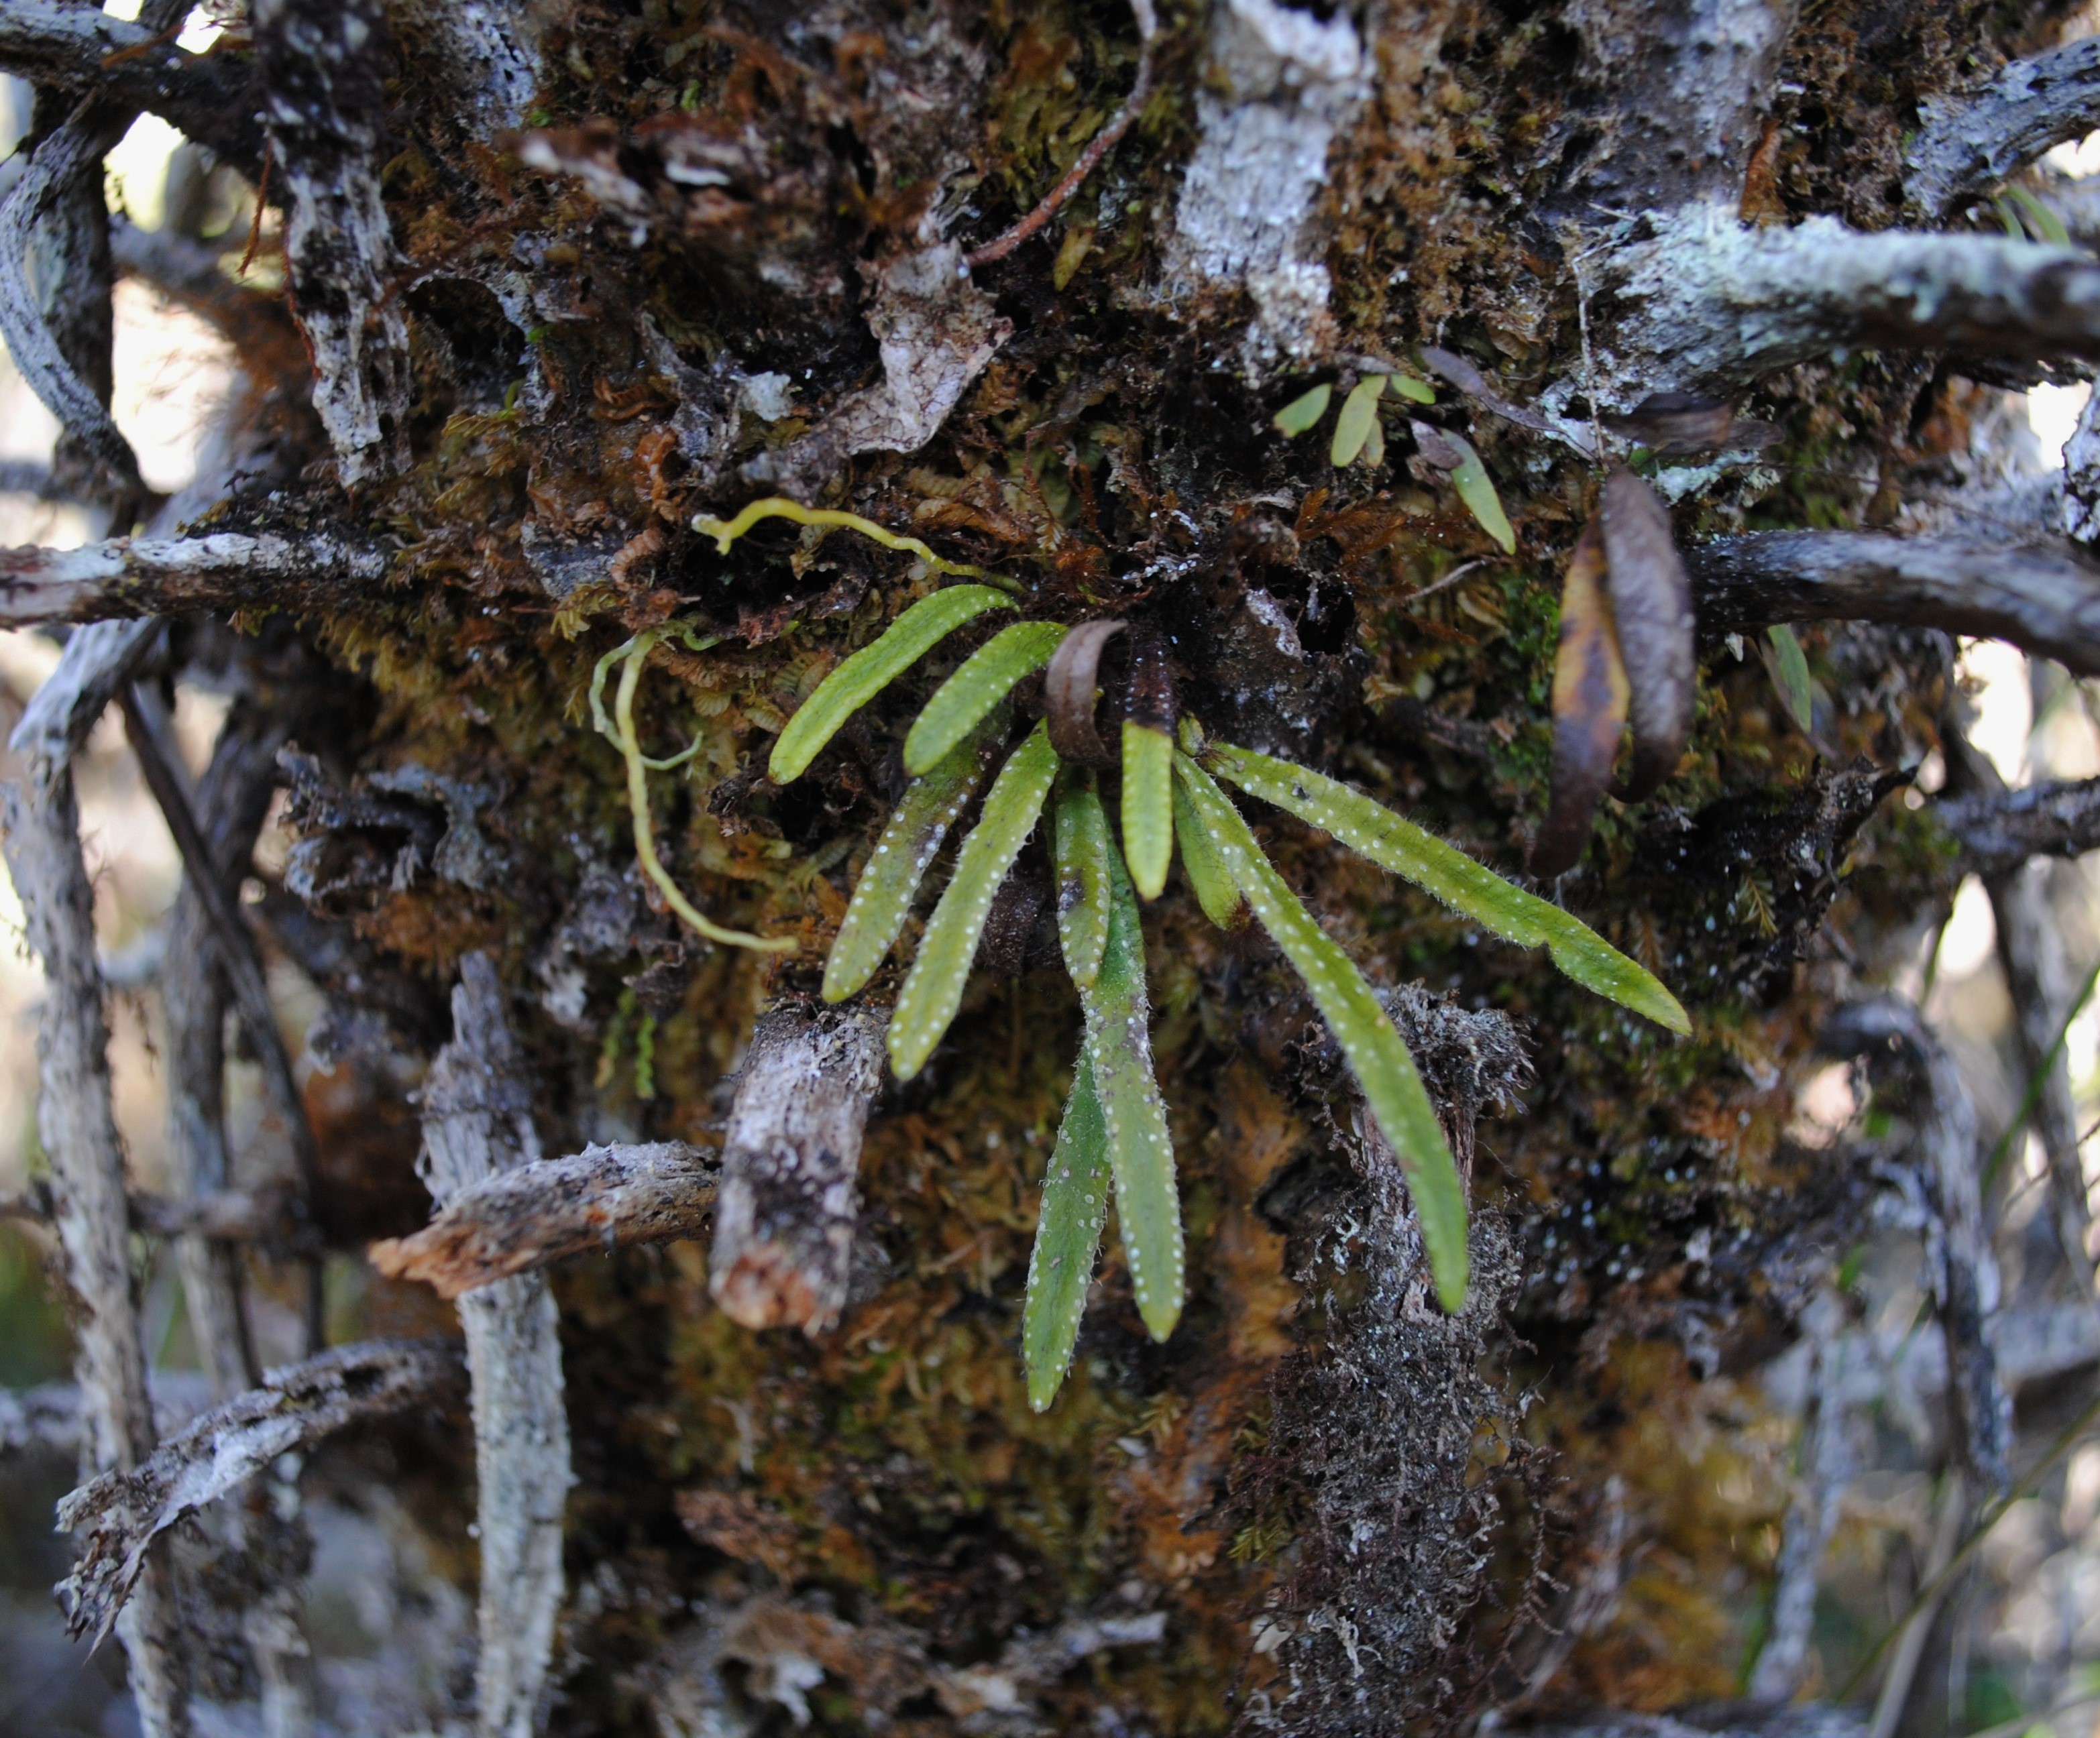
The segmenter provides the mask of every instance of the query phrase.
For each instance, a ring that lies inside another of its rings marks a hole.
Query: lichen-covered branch
[[[2048,782],[2011,790],[1977,791],[1943,799],[1935,805],[1934,815],[1960,843],[1964,869],[1985,876],[2014,869],[2034,856],[2075,857],[2100,847],[2100,778],[2071,782]]]
[[[1924,121],[1906,152],[1905,191],[1912,204],[1933,222],[1945,222],[2058,144],[2080,137],[2100,126],[2100,37],[2089,37],[2032,59],[2012,62],[1979,91],[1964,99],[1936,99],[1924,104]]]
[[[390,1278],[423,1282],[448,1300],[493,1282],[591,1252],[695,1238],[711,1222],[718,1174],[714,1159],[678,1142],[641,1145],[591,1146],[573,1156],[530,1161],[492,1176],[452,1196],[428,1227],[412,1235],[373,1243],[367,1254],[374,1268]]]
[[[481,1560],[476,1727],[483,1738],[532,1738],[562,1596],[561,1518],[571,1478],[557,1312],[544,1274],[527,1272],[481,1287],[458,1298],[472,1379]],[[501,984],[487,954],[466,954],[452,995],[453,1036],[433,1063],[424,1090],[424,1176],[439,1208],[496,1176],[540,1159],[524,1058],[508,1023]]]
[[[154,539],[119,538],[67,550],[30,547],[0,550],[0,627],[87,622],[207,609],[340,610],[375,592],[386,574],[390,556],[377,543],[320,531],[294,538],[276,534],[214,533],[198,537]]]
[[[1975,1112],[1960,1069],[1913,1006],[1890,997],[1846,1004],[1833,1016],[1820,1039],[1824,1051],[1839,1058],[1866,1057],[1885,1067],[1895,1066],[1908,1077],[1912,1102],[1909,1113],[1920,1182],[1929,1211],[1926,1269],[1930,1289],[1946,1337],[1948,1397],[1957,1452],[1978,1489],[1988,1494],[2005,1489],[2010,1414],[1986,1326],[1999,1302],[1999,1275],[1981,1208]]]
[[[1862,620],[1940,629],[1947,632],[2004,639],[2036,655],[2056,658],[2078,675],[2100,675],[2100,566],[2062,540],[2024,542],[1965,534],[1904,536],[1872,532],[1753,532],[1718,538],[1688,552],[1701,631],[1714,634],[1802,620]]]
[[[385,25],[378,7],[367,0],[258,0],[252,11],[277,180],[286,195],[285,254],[293,306],[313,357],[313,405],[336,452],[340,481],[351,487],[398,471],[407,461],[410,377],[406,318],[395,280],[399,267],[379,183],[381,125],[385,109]]]
[[[821,1013],[790,1005],[764,1015],[754,1032],[734,1103],[724,1147],[710,1269],[710,1291],[724,1313],[747,1327],[799,1327],[813,1337],[836,1324],[845,1302],[858,1203],[857,1173],[866,1119],[882,1078],[886,1013],[857,1009]]]
[[[267,1470],[280,1455],[305,1450],[351,1424],[444,1401],[457,1389],[461,1366],[454,1343],[435,1340],[368,1342],[338,1348],[266,1375],[262,1385],[202,1415],[135,1464],[102,1476],[68,1494],[59,1507],[61,1527],[87,1530],[82,1553],[60,1592],[73,1635],[104,1635],[133,1592],[154,1539],[183,1518]]]
[[[1597,396],[1607,408],[1623,410],[1653,391],[1682,390],[1731,396],[1773,372],[1839,350],[1861,348],[1964,351],[2019,359],[2100,359],[2100,263],[2078,250],[1983,235],[1857,231],[1829,217],[1812,217],[1793,227],[1755,227],[1740,222],[1732,202],[1710,201],[1643,222],[1641,237],[1614,248],[1594,270],[1609,306],[1592,311],[1604,329],[1597,347]]]

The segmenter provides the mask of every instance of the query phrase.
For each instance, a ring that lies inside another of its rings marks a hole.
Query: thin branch
[[[1688,552],[1701,631],[1713,634],[1805,620],[1854,619],[1938,628],[1948,632],[2004,639],[2033,654],[2056,658],[2077,675],[2100,675],[2100,566],[2062,540],[2018,541],[1956,534],[1909,538],[1877,532],[1754,532],[1719,538]]]
[[[1965,99],[1939,99],[1927,104],[1924,123],[1906,151],[1905,191],[1912,203],[1935,222],[1947,222],[2054,147],[2100,128],[2100,37],[2086,37],[2036,58],[2010,64],[1981,90]]]
[[[317,1146],[270,996],[259,948],[237,904],[218,856],[201,829],[177,769],[175,759],[134,686],[120,697],[133,754],[177,844],[185,870],[184,891],[196,899],[210,927],[218,967],[223,973],[285,1129],[302,1195],[311,1201],[318,1173]],[[323,1341],[321,1271],[317,1258],[306,1261],[306,1327],[308,1352],[317,1350]],[[274,771],[275,744],[257,763],[267,773]],[[274,786],[273,778],[264,787],[263,803]]]
[[[472,1375],[481,1563],[477,1683],[477,1727],[483,1738],[532,1738],[562,1596],[562,1517],[571,1472],[557,1311],[543,1274],[524,1273],[472,1290],[457,1299]],[[524,1058],[509,1027],[501,984],[487,954],[467,954],[452,997],[454,1036],[434,1061],[423,1091],[424,1175],[440,1208],[495,1177],[540,1159]]]
[[[2076,857],[2100,847],[2100,777],[2073,782],[2049,782],[2010,790],[1981,791],[1943,799],[1934,805],[1934,816],[1960,843],[1964,870],[1986,876],[2014,870],[2033,856]]]
[[[886,1013],[861,1009],[818,1013],[786,1006],[761,1017],[754,1032],[734,1102],[725,1145],[710,1270],[710,1294],[730,1318],[748,1327],[800,1327],[812,1338],[836,1325],[845,1304],[858,1208],[857,1171],[866,1119],[881,1079]]]
[[[261,150],[255,102],[249,93],[253,71],[244,58],[222,51],[198,55],[177,46],[164,30],[60,0],[9,0],[0,10],[0,67],[37,84],[81,97],[98,95],[130,110],[155,113],[245,173],[252,171]]]
[[[132,1230],[146,1235],[171,1239],[192,1235],[227,1243],[289,1244],[298,1225],[291,1212],[292,1203],[279,1190],[228,1188],[179,1199],[135,1190],[127,1194],[128,1219]],[[0,1195],[0,1217],[46,1223],[54,1219],[57,1208],[51,1186],[38,1180],[15,1194]]]
[[[646,1145],[592,1146],[574,1156],[527,1162],[471,1186],[451,1198],[429,1226],[411,1236],[374,1243],[367,1252],[373,1267],[390,1278],[426,1283],[448,1300],[497,1280],[591,1252],[698,1237],[712,1219],[717,1176],[716,1161],[679,1142]]]
[[[1154,52],[1158,34],[1157,16],[1151,0],[1130,0],[1140,32],[1140,60],[1132,89],[1115,115],[1096,133],[1066,173],[1031,212],[990,242],[964,255],[964,263],[973,270],[1003,259],[1046,227],[1138,117],[1151,95],[1154,75]]]
[[[265,1471],[282,1454],[305,1450],[351,1425],[450,1401],[460,1382],[461,1362],[454,1341],[370,1341],[336,1349],[267,1375],[261,1386],[202,1415],[133,1467],[105,1474],[69,1494],[60,1504],[59,1525],[68,1530],[88,1529],[78,1557],[59,1592],[72,1635],[105,1636],[137,1583],[153,1540],[178,1522]]]
[[[0,549],[0,627],[89,622],[196,610],[280,609],[298,613],[341,610],[377,592],[390,557],[382,545],[324,531],[293,537],[278,534],[214,533],[199,537],[148,540],[119,538],[66,551],[33,547]]]

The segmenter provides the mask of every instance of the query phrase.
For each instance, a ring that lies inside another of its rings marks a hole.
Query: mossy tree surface
[[[1604,473],[1580,449],[1639,395],[1632,293],[1593,279],[1621,207],[1675,213],[1718,188],[1753,234],[1833,213],[1864,234],[1901,223],[1904,139],[1926,101],[2051,44],[2049,7],[1772,3],[1710,7],[1771,37],[1696,183],[1649,101],[1670,31],[1701,7],[1428,0],[1291,12],[1268,0],[1165,7],[1144,42],[1120,2],[889,7],[642,0],[533,13],[531,98],[517,124],[489,127],[465,100],[452,40],[406,5],[390,10],[382,183],[412,370],[404,461],[332,488],[318,437],[188,533],[331,531],[386,552],[387,576],[364,596],[288,610],[359,689],[359,724],[303,742],[340,790],[387,789],[394,817],[298,801],[302,895],[365,963],[334,997],[386,1023],[382,1049],[426,1059],[445,1032],[443,998],[474,950],[492,955],[533,1059],[533,1111],[549,1152],[629,1139],[712,1145],[761,1010],[823,994],[826,954],[907,783],[907,728],[932,693],[995,636],[1127,616],[1168,646],[1183,708],[1219,739],[1322,770],[1520,879],[1548,798],[1560,581]],[[1652,799],[1603,806],[1574,872],[1538,890],[1657,975],[1689,1011],[1679,1037],[1573,983],[1281,810],[1250,799],[1246,816],[1282,878],[1384,996],[1470,1176],[1472,1288],[1447,1318],[1427,1287],[1391,1155],[1285,962],[1215,885],[1200,903],[1185,866],[1143,910],[1152,1049],[1180,1165],[1187,1303],[1154,1344],[1114,1238],[1105,1243],[1074,1362],[1055,1404],[1033,1410],[1019,1350],[1023,1287],[1082,1014],[1060,954],[1050,821],[1030,835],[995,906],[959,1015],[912,1079],[878,1101],[862,1157],[852,1294],[842,1322],[820,1337],[733,1322],[694,1243],[557,1269],[577,1484],[568,1503],[562,1692],[552,1731],[637,1734],[673,1729],[690,1638],[761,1608],[823,1637],[822,1679],[774,1694],[776,1658],[726,1655],[744,1731],[1008,1731],[969,1703],[969,1669],[1072,1619],[1164,1615],[1150,1639],[1093,1652],[1027,1688],[1027,1717],[1057,1731],[1437,1730],[1513,1692],[1608,1483],[1670,1548],[1630,1586],[1626,1612],[1577,1647],[1544,1704],[1656,1709],[1734,1693],[1751,1609],[1771,1574],[1766,1513],[1701,1511],[1685,1492],[1714,1476],[1694,1380],[1747,1366],[1790,1333],[1809,1282],[1793,1252],[1864,1212],[1854,1182],[1789,1145],[1793,1097],[1827,1012],[1915,940],[1917,921],[1948,894],[1952,851],[1929,816],[1882,805],[1939,741],[1947,642],[1924,625],[1802,627],[1815,688],[1807,731],[1754,654],[1705,647],[1688,749]],[[1635,456],[1678,489],[1684,543],[1740,531],[1895,523],[1910,495],[1967,476],[2000,363],[1834,340],[1730,389],[1777,438],[1692,475],[1693,460]],[[939,592],[1000,576],[985,610],[899,675],[776,783],[767,761],[798,709],[839,662]],[[1249,185],[1289,231],[1278,257],[1197,234],[1198,174],[1258,108],[1319,168],[1302,189]],[[680,925],[636,870],[630,781],[615,741],[592,730],[593,673],[636,636],[654,636],[622,693],[651,772],[641,787],[665,871],[710,919],[782,951],[711,945]],[[350,1245],[416,1227],[407,1147],[323,1120],[324,1232]],[[1145,99],[1129,130],[1040,231],[1001,259],[962,258],[1023,216],[1123,104],[1143,61]],[[777,518],[726,548],[697,520],[767,495],[848,512],[920,543],[911,551]],[[957,773],[929,895],[973,823],[994,743],[1020,742],[1035,703],[1026,681]],[[1557,433],[1492,413],[1410,359],[1432,343],[1470,358],[1507,398],[1550,407]],[[929,896],[857,993],[894,1001],[931,909]],[[1436,419],[1471,467],[1444,468],[1410,443],[1409,418]],[[1369,430],[1338,468],[1316,385]],[[412,1074],[347,1061],[397,1116]],[[1304,64],[1257,90],[1249,63],[1299,42]],[[421,824],[432,834],[419,873],[387,867]]]

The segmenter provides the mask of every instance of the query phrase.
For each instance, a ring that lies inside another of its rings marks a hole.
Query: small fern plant
[[[1223,928],[1251,913],[1302,977],[1405,1170],[1440,1302],[1455,1312],[1467,1285],[1467,1200],[1454,1159],[1405,1044],[1358,969],[1273,869],[1220,781],[1295,815],[1509,941],[1546,948],[1573,979],[1679,1033],[1689,1031],[1684,1010],[1660,981],[1577,921],[1339,781],[1264,754],[1207,740],[1193,719],[1176,719],[1172,685],[1159,645],[1136,632],[1118,750],[1106,750],[1093,725],[1101,649],[1128,624],[1030,620],[1008,624],[961,664],[917,715],[903,747],[909,782],[856,886],[826,965],[822,994],[834,1003],[859,992],[899,939],[923,878],[987,777],[990,781],[899,992],[886,1036],[893,1073],[907,1080],[924,1067],[957,1013],[995,894],[1048,810],[1061,951],[1084,1012],[1083,1044],[1045,1181],[1026,1287],[1022,1340],[1029,1400],[1038,1411],[1051,1405],[1070,1365],[1112,1194],[1140,1315],[1156,1340],[1171,1335],[1183,1306],[1185,1256],[1173,1149],[1152,1062],[1140,900],[1160,896],[1176,849],[1202,910]],[[772,499],[752,503],[732,521],[695,520],[723,551],[761,517],[852,529],[970,583],[941,588],[908,607],[875,641],[840,662],[795,713],[771,751],[768,771],[782,785],[799,777],[846,720],[947,636],[982,615],[1018,605],[1016,583],[960,565],[857,516]],[[1014,689],[1042,670],[1045,714],[1000,760],[1015,729]],[[632,738],[629,715],[635,654],[622,647],[629,665],[610,734]],[[1100,785],[1114,771],[1120,825],[1112,825]]]

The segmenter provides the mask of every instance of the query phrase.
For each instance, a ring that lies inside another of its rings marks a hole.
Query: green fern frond
[[[1021,679],[1048,662],[1068,631],[1061,624],[1044,621],[1011,624],[977,651],[943,684],[918,715],[907,735],[903,752],[906,771],[915,776],[925,772],[943,756],[997,705]]]
[[[1306,432],[1317,425],[1327,411],[1333,389],[1330,384],[1321,382],[1280,409],[1271,420],[1273,426],[1287,438]]]
[[[1506,939],[1526,947],[1546,946],[1555,965],[1571,979],[1681,1034],[1690,1032],[1689,1019],[1677,1000],[1661,982],[1567,912],[1511,884],[1461,851],[1339,781],[1286,761],[1220,742],[1203,750],[1205,763],[1241,789],[1320,828],[1379,866],[1421,887],[1440,901]]]
[[[1107,943],[1110,915],[1109,859],[1113,851],[1105,815],[1089,775],[1067,768],[1063,776],[1055,808],[1053,849],[1056,878],[1056,913],[1062,953],[1073,982],[1083,992],[1093,988]]]
[[[1200,821],[1185,783],[1177,778],[1173,792],[1176,837],[1184,868],[1202,909],[1212,923],[1222,930],[1233,928],[1245,917],[1246,903]]]
[[[993,899],[1036,824],[1059,763],[1040,722],[1002,768],[986,798],[979,821],[964,842],[955,872],[928,924],[912,968],[904,983],[887,1031],[893,1071],[901,1081],[917,1074],[952,1021],[962,997]]]
[[[1507,553],[1514,553],[1516,545],[1515,535],[1491,478],[1475,448],[1462,437],[1446,430],[1444,438],[1462,454],[1462,463],[1449,473],[1453,486],[1476,521]]]
[[[1260,923],[1303,978],[1325,1021],[1339,1041],[1379,1128],[1392,1146],[1406,1176],[1440,1299],[1446,1309],[1456,1313],[1464,1300],[1469,1268],[1464,1190],[1447,1143],[1406,1045],[1351,958],[1325,931],[1269,864],[1244,819],[1209,776],[1185,755],[1176,755],[1176,768],[1189,790],[1197,816]]]
[[[1158,898],[1164,888],[1171,861],[1174,839],[1171,799],[1173,741],[1167,731],[1126,720],[1123,727],[1121,803],[1123,847],[1129,873],[1139,895],[1148,901]]]
[[[769,760],[770,776],[783,785],[799,777],[847,719],[948,634],[987,610],[1012,607],[1012,601],[1001,592],[984,585],[957,585],[937,592],[906,609],[878,639],[840,662],[798,709],[775,743]]]
[[[1345,399],[1339,416],[1330,447],[1330,461],[1337,469],[1348,466],[1361,453],[1378,428],[1377,403],[1386,385],[1386,376],[1374,374],[1361,378]]]
[[[1028,1269],[1022,1327],[1024,1367],[1030,1407],[1039,1412],[1048,1409],[1069,1370],[1105,1221],[1111,1174],[1107,1125],[1083,1045],[1074,1072],[1073,1085],[1043,1184],[1037,1231]]]
[[[854,891],[827,962],[822,995],[827,1002],[838,1002],[858,992],[877,969],[905,925],[915,894],[948,832],[982,781],[991,748],[1007,728],[1005,710],[999,706],[924,775],[911,782],[889,820]]]

